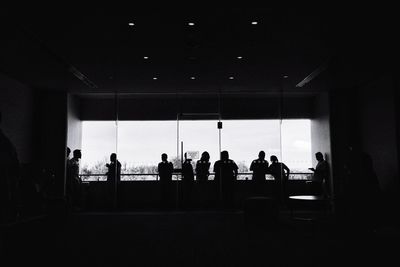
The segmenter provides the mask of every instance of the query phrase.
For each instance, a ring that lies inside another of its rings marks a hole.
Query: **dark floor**
[[[398,266],[400,233],[397,228],[390,226],[382,226],[373,231],[336,223],[335,219],[327,214],[312,214],[315,220],[306,220],[292,217],[289,212],[281,212],[277,223],[271,222],[269,217],[251,218],[245,217],[242,211],[210,211],[204,212],[146,212],[124,213],[83,213],[71,215],[64,221],[59,218],[45,217],[3,228],[1,234],[2,249],[1,266],[308,266],[337,266],[346,265],[361,266],[365,264],[372,266]],[[295,217],[310,218],[311,214],[298,212]]]

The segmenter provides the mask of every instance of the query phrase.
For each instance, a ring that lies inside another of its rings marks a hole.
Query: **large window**
[[[162,153],[167,153],[170,161],[174,163],[175,167],[179,167],[180,157],[178,150],[183,140],[184,151],[194,152],[190,155],[200,155],[204,151],[208,151],[211,157],[211,170],[215,161],[219,159],[219,138],[215,120],[199,120],[193,121],[188,120],[179,122],[173,121],[118,121],[118,131],[114,121],[83,121],[82,138],[82,154],[81,174],[100,174],[95,178],[101,180],[107,170],[105,166],[111,153],[117,152],[118,158],[122,165],[123,180],[157,180],[156,171]],[[221,150],[228,150],[232,159],[238,164],[240,172],[246,173],[253,159],[257,158],[258,152],[264,149],[268,161],[271,155],[275,155],[294,172],[306,172],[311,165],[311,143],[310,120],[243,120],[225,120],[223,124],[223,128],[221,132]]]

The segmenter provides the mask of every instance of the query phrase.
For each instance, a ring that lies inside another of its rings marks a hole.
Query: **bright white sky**
[[[118,158],[121,163],[125,162],[129,165],[155,165],[159,163],[161,153],[167,153],[170,159],[177,156],[177,121],[119,121],[117,130],[115,121],[83,121],[82,154],[82,166],[86,165],[90,166],[109,157],[111,153],[118,151]],[[271,155],[275,155],[291,169],[306,170],[311,166],[311,137],[310,120],[284,120],[280,128],[280,120],[228,120],[223,122],[223,128],[221,132],[221,140],[222,150],[229,150],[230,158],[237,162],[243,162],[249,166],[252,160],[257,158],[259,150],[265,150],[268,161]],[[213,120],[199,120],[197,121],[179,121],[179,147],[182,140],[184,144],[184,151],[196,151],[200,154],[204,151],[209,151],[212,163],[219,159],[219,148],[217,122]]]

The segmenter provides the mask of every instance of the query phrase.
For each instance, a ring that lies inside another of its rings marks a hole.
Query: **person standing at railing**
[[[252,179],[254,183],[253,183],[255,187],[255,193],[259,194],[263,194],[264,192],[264,188],[266,179],[266,175],[268,171],[269,164],[267,160],[265,160],[265,153],[264,151],[260,151],[258,157],[258,159],[253,160],[250,166],[250,171],[253,171],[253,174]]]
[[[184,154],[185,159],[182,165],[182,178],[183,190],[182,194],[183,198],[183,207],[188,209],[191,208],[192,202],[192,189],[194,181],[194,176],[193,167],[191,161],[191,159],[187,158],[187,153]]]
[[[168,161],[168,155],[164,152],[161,156],[161,160],[162,160],[158,165],[158,172],[161,190],[161,206],[165,208],[169,206],[171,200],[171,196],[170,192],[171,190],[172,174],[174,169],[172,163]]]
[[[196,166],[196,179],[199,183],[203,183],[207,181],[208,180],[210,164],[209,160],[210,158],[209,153],[206,151],[205,150],[202,154],[201,158],[197,161]]]
[[[82,199],[82,184],[81,179],[79,175],[79,168],[80,161],[82,154],[81,155],[81,150],[77,149],[76,148],[73,152],[73,157],[70,161],[69,159],[69,164],[67,164],[68,169],[67,172],[67,195],[69,195],[70,200],[72,207],[78,210],[81,209]]]
[[[235,184],[237,177],[238,171],[238,167],[233,160],[229,159],[229,155],[228,151],[221,151],[221,160],[216,161],[214,165],[215,178],[214,180],[220,197],[221,203],[222,208],[233,208],[234,202],[234,190]]]
[[[314,172],[314,174],[312,179],[313,187],[313,193],[320,195],[324,195],[326,198],[329,194],[329,185],[328,181],[329,173],[329,165],[327,161],[325,160],[323,155],[320,151],[315,154],[316,159],[318,162],[315,168],[310,168],[308,169]]]
[[[271,164],[269,167],[269,173],[274,177],[275,181],[275,195],[276,199],[282,203],[284,203],[287,197],[287,187],[286,189],[288,179],[290,174],[290,169],[283,163],[278,161],[278,158],[274,155],[270,156]]]
[[[110,205],[110,207],[112,207],[116,208],[118,205],[117,196],[120,194],[118,194],[121,177],[121,164],[117,159],[117,155],[113,152],[110,156],[110,163],[107,163],[106,166],[108,168],[107,177],[107,188],[108,198]]]

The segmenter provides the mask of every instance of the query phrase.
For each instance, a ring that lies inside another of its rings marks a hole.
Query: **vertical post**
[[[179,159],[179,150],[180,134],[180,120],[179,113],[177,113],[177,159]],[[176,180],[176,209],[178,209],[178,195],[179,191],[178,182],[178,176],[175,177],[177,177]]]
[[[115,120],[116,132],[115,130],[116,135],[115,150],[116,155],[115,170],[115,174],[114,172],[115,177],[114,182],[114,195],[113,204],[115,210],[117,207],[118,197],[117,197],[119,192],[118,191],[118,119],[119,119],[118,115],[119,105],[118,97],[118,93],[116,90],[115,95]]]

